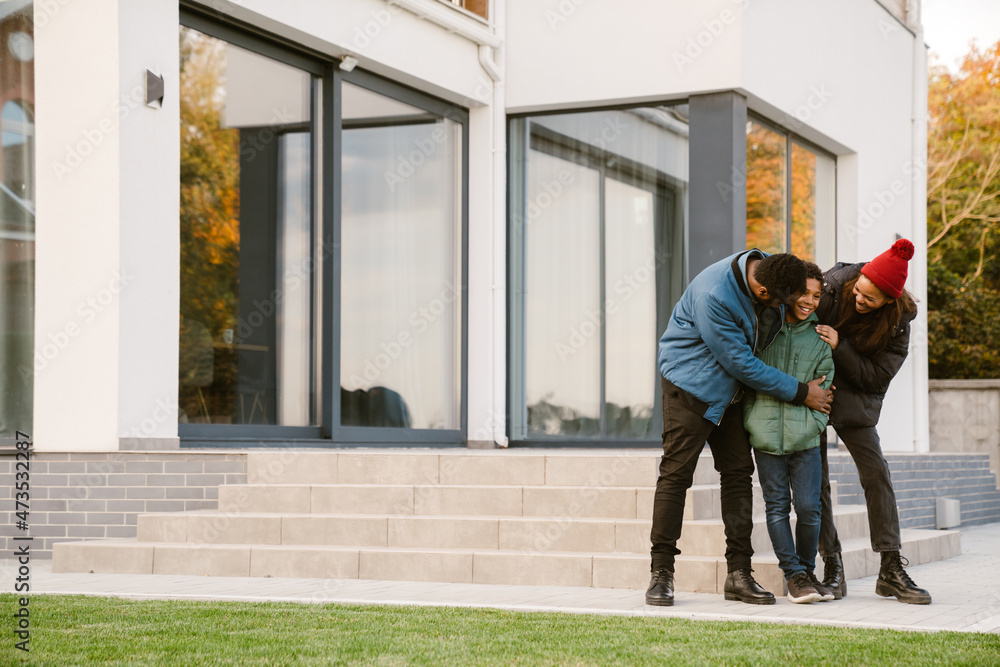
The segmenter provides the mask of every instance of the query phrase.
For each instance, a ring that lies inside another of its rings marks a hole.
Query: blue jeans
[[[774,455],[755,450],[758,473],[765,501],[767,528],[774,551],[786,580],[801,572],[812,572],[815,566],[821,521],[821,502],[822,464],[820,447],[784,455]],[[794,541],[791,529],[789,516],[793,501],[797,520]]]

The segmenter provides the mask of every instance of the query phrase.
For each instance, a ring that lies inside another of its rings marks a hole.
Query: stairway
[[[84,572],[427,581],[527,585],[551,585],[645,589],[649,578],[649,532],[659,456],[656,451],[504,450],[350,450],[346,451],[284,450],[248,454],[248,484],[219,487],[219,510],[140,514],[135,539],[56,543],[53,552],[53,572]],[[719,481],[709,454],[702,455],[688,496],[676,573],[677,590],[720,593],[726,576],[725,539],[720,512]],[[866,507],[837,504],[835,513],[848,579],[877,574],[879,562],[869,545]],[[960,554],[959,531],[903,530],[903,553],[913,565]],[[755,578],[770,591],[783,591],[783,579],[767,535],[759,486],[755,484],[753,541]]]

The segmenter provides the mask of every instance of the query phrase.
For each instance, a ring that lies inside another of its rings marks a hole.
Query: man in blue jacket
[[[770,255],[755,249],[733,255],[706,268],[692,280],[673,310],[667,329],[659,341],[658,361],[663,392],[663,454],[654,498],[651,558],[652,578],[645,597],[648,605],[672,606],[674,565],[682,525],[686,491],[691,485],[699,457],[707,440],[721,479],[721,505],[726,537],[728,573],[724,589],[726,599],[755,604],[774,604],[774,596],[762,588],[751,576],[752,482],[753,464],[749,442],[743,426],[742,384],[785,401],[829,413],[833,392],[820,387],[823,377],[806,384],[760,361],[754,353],[766,348],[780,329],[784,315],[781,304],[791,304],[805,290],[806,270],[803,260],[789,254]]]

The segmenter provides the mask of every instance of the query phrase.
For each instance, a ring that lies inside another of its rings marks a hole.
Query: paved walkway
[[[142,575],[59,574],[51,572],[51,561],[35,561],[30,565],[33,593],[100,595],[139,599],[221,600],[471,607],[485,607],[522,611],[538,611],[666,617],[706,620],[753,621],[906,630],[941,630],[1000,633],[1000,523],[962,529],[962,555],[951,559],[907,568],[917,584],[929,590],[935,601],[927,606],[904,604],[875,595],[875,577],[849,581],[849,596],[839,601],[797,606],[780,597],[774,606],[756,606],[726,601],[719,595],[678,592],[673,608],[645,606],[641,591],[611,589],[342,580]],[[0,561],[0,592],[13,592],[16,567],[12,560]]]

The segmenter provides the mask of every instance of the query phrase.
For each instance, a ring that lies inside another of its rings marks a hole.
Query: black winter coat
[[[840,336],[838,346],[833,352],[836,373],[834,384],[836,388],[829,423],[836,427],[869,427],[877,425],[884,397],[890,383],[901,367],[908,353],[911,321],[916,317],[915,313],[903,316],[887,347],[873,354],[864,355],[856,350],[844,336]],[[855,264],[839,263],[825,273],[823,290],[817,313],[821,324],[836,326],[844,284],[855,278],[864,266],[864,262]]]

